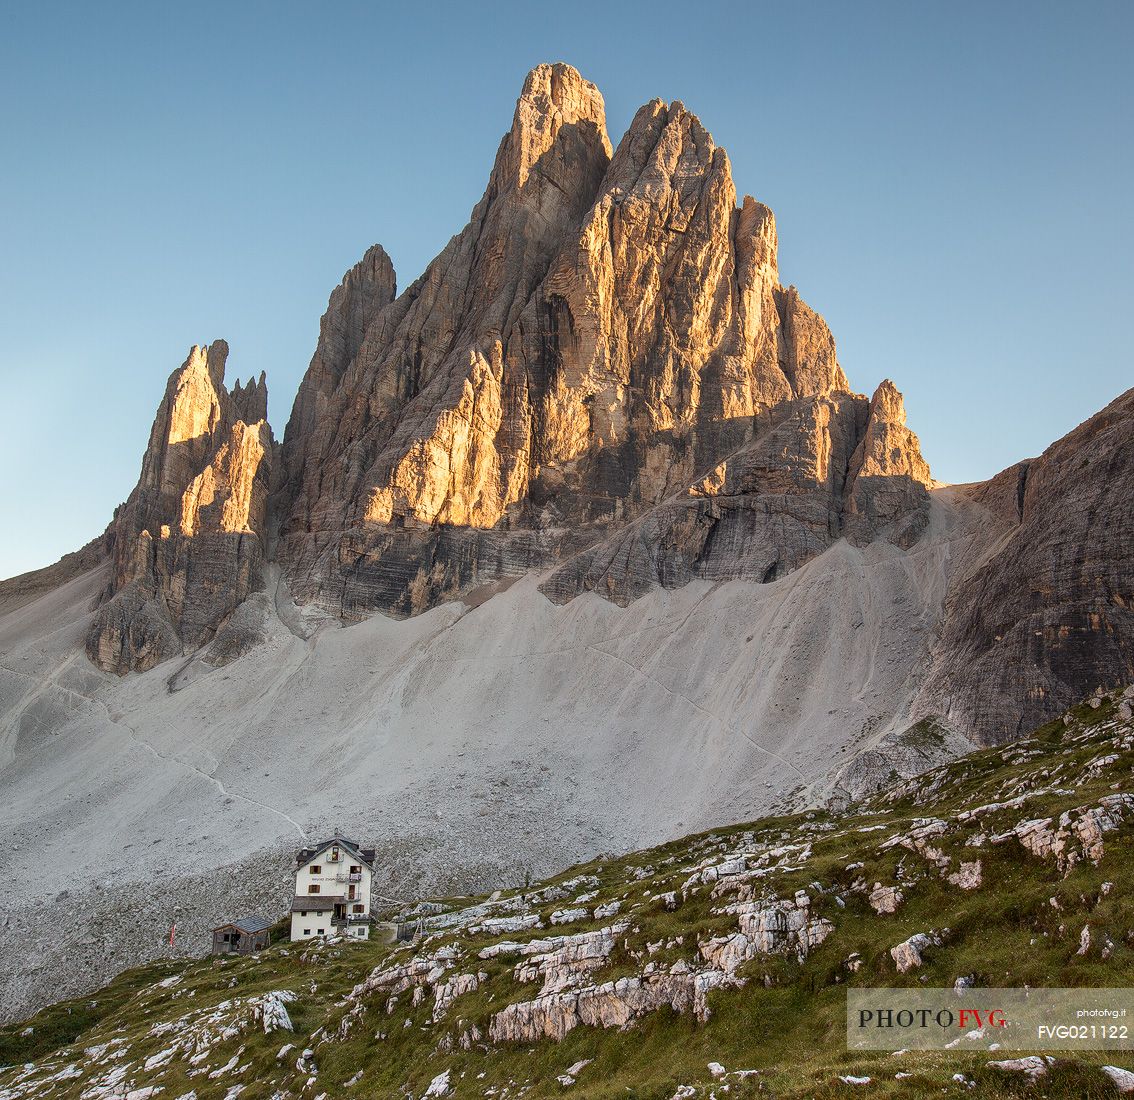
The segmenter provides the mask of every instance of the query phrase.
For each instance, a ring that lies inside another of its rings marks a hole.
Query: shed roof
[[[214,928],[214,932],[229,927],[234,927],[246,934],[252,934],[269,929],[274,922],[261,915],[252,915],[247,917],[228,922]]]

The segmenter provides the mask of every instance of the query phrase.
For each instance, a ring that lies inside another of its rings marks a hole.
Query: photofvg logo
[[[955,1048],[1046,1051],[1134,1049],[1130,1026],[1134,1025],[1134,989],[1069,989],[971,988],[957,989],[852,988],[847,990],[847,1046],[852,1049],[898,1050]]]

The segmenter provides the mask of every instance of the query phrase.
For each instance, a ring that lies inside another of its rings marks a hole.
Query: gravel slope
[[[200,953],[211,925],[245,911],[283,906],[292,851],[303,838],[341,827],[380,850],[377,891],[391,899],[465,890],[484,892],[609,851],[621,852],[825,796],[833,774],[860,751],[908,725],[948,578],[975,530],[971,504],[938,492],[930,531],[910,553],[883,544],[857,549],[843,543],[771,585],[698,583],[648,595],[625,609],[589,595],[557,607],[537,593],[540,576],[530,575],[475,607],[453,602],[404,622],[377,616],[349,628],[313,622],[291,606],[283,588],[260,599],[266,642],[222,669],[193,658],[120,679],[93,669],[80,646],[102,572],[90,571],[0,618],[0,953],[7,994],[0,1010],[9,1019],[28,1014],[49,988],[53,999],[92,987],[127,965],[167,953],[170,922],[178,918],[177,953]]]

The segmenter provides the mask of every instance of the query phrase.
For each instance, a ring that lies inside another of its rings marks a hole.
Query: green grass
[[[566,1094],[557,1079],[576,1061],[591,1060],[567,1094],[583,1100],[620,1096],[669,1099],[681,1084],[696,1086],[699,1096],[792,1098],[849,1096],[1104,1097],[1118,1095],[1097,1065],[1132,1063],[1119,1052],[1063,1055],[1039,1084],[989,1068],[987,1053],[952,1051],[903,1054],[845,1049],[845,989],[853,985],[949,986],[963,974],[986,986],[1122,986],[1134,978],[1134,820],[1105,835],[1106,852],[1097,866],[1084,860],[1067,869],[1032,855],[1014,840],[993,844],[991,838],[1027,818],[1054,816],[1128,788],[1134,761],[1134,728],[1114,726],[1115,707],[1076,708],[1070,724],[1052,723],[1024,742],[972,754],[894,787],[842,816],[813,811],[708,831],[646,851],[577,866],[527,890],[544,927],[503,936],[454,928],[413,947],[366,942],[291,945],[273,928],[273,946],[257,956],[166,962],[128,971],[100,992],[46,1008],[27,1022],[0,1030],[0,1064],[37,1063],[21,1096],[76,1097],[113,1064],[129,1064],[129,1084],[161,1086],[163,1100],[195,1091],[198,1100],[224,1097],[234,1083],[245,1085],[240,1100],[279,1096],[420,1097],[434,1076],[447,1069],[457,1097],[546,1097]],[[783,954],[759,956],[742,966],[743,987],[713,991],[707,1022],[668,1008],[640,1017],[623,1030],[578,1026],[561,1041],[492,1044],[487,1037],[493,1016],[509,1004],[533,999],[540,986],[516,978],[517,956],[478,959],[478,950],[504,937],[519,943],[625,921],[628,927],[593,981],[640,975],[646,965],[698,964],[698,943],[736,930],[736,917],[720,911],[737,893],[713,897],[711,885],[684,886],[698,865],[740,848],[755,852],[787,844],[799,846],[787,866],[750,882],[754,896],[787,898],[804,889],[835,931],[802,962]],[[431,989],[415,1006],[411,989],[352,1000],[349,993],[375,969],[451,944],[462,952],[455,973],[480,972],[480,986],[458,998],[435,1023]],[[291,990],[294,1034],[247,1026],[209,1033],[197,1063],[179,1056],[146,1072],[141,1065],[167,1047],[171,1036],[151,1029],[172,1023],[185,1035],[214,1011],[233,1024],[247,1021],[232,1003],[272,991]],[[980,858],[983,880],[978,890],[961,891],[921,853],[881,843],[925,818],[940,818],[949,828],[930,842],[956,865]],[[889,949],[912,934],[933,929],[945,940],[914,973],[897,974]],[[551,927],[548,918],[584,890],[598,894],[587,906],[621,900],[618,916]],[[879,916],[866,900],[873,883],[898,884],[905,898],[897,913]],[[1046,788],[1019,807],[990,811],[965,824],[958,812]],[[307,1088],[294,1060],[305,1045],[314,1047],[318,1078]],[[127,1053],[100,1069],[84,1049],[114,1041]],[[582,874],[599,880],[556,899],[547,893]],[[759,1074],[713,1082],[709,1062]],[[0,1070],[0,1091],[18,1088],[19,1069]],[[1083,925],[1090,926],[1094,947],[1084,956],[1077,953]],[[82,1075],[49,1083],[48,1076],[73,1063]],[[208,1078],[235,1057],[243,1072]],[[838,1081],[851,1075],[872,1077],[869,1089]],[[451,898],[443,906],[448,911],[483,899]],[[657,897],[672,890],[680,901],[671,911]],[[983,831],[981,847],[965,844]],[[288,1041],[298,1049],[277,1057]]]

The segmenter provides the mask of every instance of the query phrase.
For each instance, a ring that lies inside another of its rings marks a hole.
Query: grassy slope
[[[1051,816],[1129,789],[1134,757],[1134,723],[1118,721],[1113,700],[1095,709],[1085,706],[1024,742],[967,756],[879,796],[847,815],[804,814],[713,831],[619,859],[577,867],[529,891],[530,911],[541,913],[543,929],[503,935],[454,926],[411,948],[334,942],[304,947],[281,943],[253,958],[159,963],[125,973],[98,994],[48,1008],[26,1023],[0,1031],[0,1097],[122,1096],[131,1088],[160,1086],[162,1100],[195,1092],[196,1097],[422,1096],[433,1076],[448,1069],[457,1096],[672,1097],[680,1084],[695,1086],[697,1096],[1000,1096],[1099,1097],[1117,1095],[1097,1064],[1134,1065],[1120,1053],[1069,1055],[1038,1086],[987,1067],[988,1054],[959,1051],[893,1055],[844,1049],[845,985],[951,985],[959,975],[974,975],[977,985],[1129,985],[1134,977],[1134,819],[1105,835],[1105,853],[1097,865],[1082,859],[1068,873],[1015,842],[965,847],[975,832],[1000,833],[1027,819]],[[736,918],[717,910],[732,897],[711,898],[709,886],[688,889],[672,912],[656,896],[683,887],[694,868],[740,851],[752,855],[786,844],[810,844],[810,855],[759,881],[759,889],[783,899],[804,888],[836,930],[801,963],[781,955],[760,956],[740,969],[746,985],[711,993],[712,1017],[704,1023],[668,1008],[643,1016],[622,1030],[578,1026],[559,1043],[460,1045],[472,1027],[487,1035],[489,1019],[506,1004],[533,998],[539,986],[517,981],[514,956],[478,961],[476,951],[490,943],[581,931],[611,924],[611,919],[549,927],[550,912],[570,906],[581,889],[596,893],[587,908],[618,899],[631,925],[594,981],[639,974],[646,961],[695,963],[697,942],[736,930]],[[408,990],[390,1006],[387,992],[363,998],[344,1035],[338,1028],[354,1004],[344,999],[372,970],[451,944],[463,954],[452,974],[479,970],[488,976],[434,1024],[431,989],[416,1007]],[[919,853],[880,844],[927,816],[946,820],[950,828],[932,841],[956,864],[980,857],[982,886],[963,892]],[[296,1033],[265,1032],[252,1020],[247,999],[275,989],[298,994],[289,1009]],[[897,974],[888,949],[915,933],[948,926],[948,936],[917,972]],[[200,1035],[195,1063],[183,1052],[147,1071],[144,1063],[170,1046],[170,1035],[152,1029],[176,1021],[179,1034]],[[906,898],[895,914],[876,915],[860,887],[899,883]],[[1026,803],[959,824],[959,811],[1035,791]],[[309,1085],[294,1061],[304,1045],[313,1048],[318,1074]],[[708,1062],[761,1073],[713,1082]],[[582,1058],[592,1060],[568,1090],[555,1079]],[[599,885],[573,887],[554,901],[555,885],[592,874]],[[843,1085],[839,1075],[870,1076],[870,1086]],[[1077,955],[1083,926],[1091,927],[1093,947]],[[516,897],[503,898],[500,912],[522,908]],[[854,972],[845,963],[855,951],[864,964]],[[287,1041],[299,1048],[276,1057]]]

